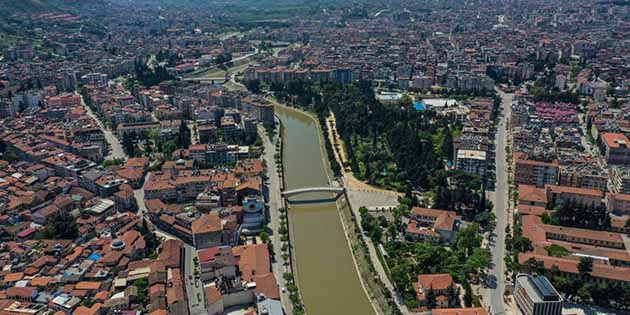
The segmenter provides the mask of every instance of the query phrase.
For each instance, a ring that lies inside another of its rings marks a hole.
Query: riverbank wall
[[[365,294],[374,310],[375,314],[399,314],[398,309],[387,302],[391,297],[386,295],[383,284],[379,281],[368,253],[366,244],[362,240],[356,219],[352,210],[347,194],[345,192],[336,200],[336,206],[338,217],[340,221],[347,244],[351,252],[351,257],[361,285]],[[319,120],[314,114],[294,107],[287,106],[283,104],[277,103],[276,105],[304,116],[313,121],[317,129],[321,154],[329,184],[333,185],[334,177],[331,167],[330,161],[327,154],[325,141],[328,141]],[[292,270],[297,270],[296,257],[292,257]],[[288,202],[284,200],[285,204],[289,207]],[[296,280],[299,276],[296,274]]]

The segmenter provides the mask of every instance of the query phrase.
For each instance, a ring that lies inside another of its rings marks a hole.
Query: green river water
[[[292,204],[289,212],[293,243],[297,264],[297,274],[300,289],[308,315],[370,315],[375,313],[361,285],[334,201],[325,203]],[[287,189],[311,186],[328,186],[328,179],[317,126],[313,120],[303,113],[276,106],[276,113],[284,125],[284,163]],[[294,197],[304,199],[323,198],[320,193],[306,196]]]

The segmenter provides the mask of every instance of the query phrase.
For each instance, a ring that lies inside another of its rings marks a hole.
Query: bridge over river
[[[336,197],[340,195],[345,192],[345,188],[343,187],[330,187],[323,186],[319,187],[306,187],[283,191],[281,194],[284,198],[287,198],[300,194],[318,192],[327,192],[336,193]]]

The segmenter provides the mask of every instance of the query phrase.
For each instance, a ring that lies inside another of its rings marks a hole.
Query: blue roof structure
[[[425,105],[421,101],[417,101],[413,103],[413,105],[414,109],[418,111],[422,111],[425,110]]]
[[[87,259],[89,260],[98,261],[101,257],[101,256],[95,253],[93,253],[89,255]]]

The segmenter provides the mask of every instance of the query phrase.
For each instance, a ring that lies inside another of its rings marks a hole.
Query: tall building
[[[514,292],[515,301],[520,313],[524,315],[561,315],[563,302],[562,298],[545,276],[535,276],[528,274],[518,274]]]
[[[477,175],[482,177],[485,176],[487,168],[486,161],[486,152],[479,150],[457,150],[456,168],[459,170],[469,174]]]
[[[601,141],[600,148],[604,155],[605,159],[608,164],[619,165],[626,165],[630,164],[630,140],[624,134],[620,133],[603,133],[601,136]]]
[[[514,156],[516,165],[515,170],[515,179],[518,184],[522,184],[533,185],[539,187],[543,187],[547,184],[556,184],[559,171],[559,166],[557,161],[544,161],[532,160],[516,152]]]
[[[12,118],[16,116],[18,111],[18,109],[16,105],[15,107],[15,103],[8,99],[3,99],[5,100],[0,100],[0,118]]]

